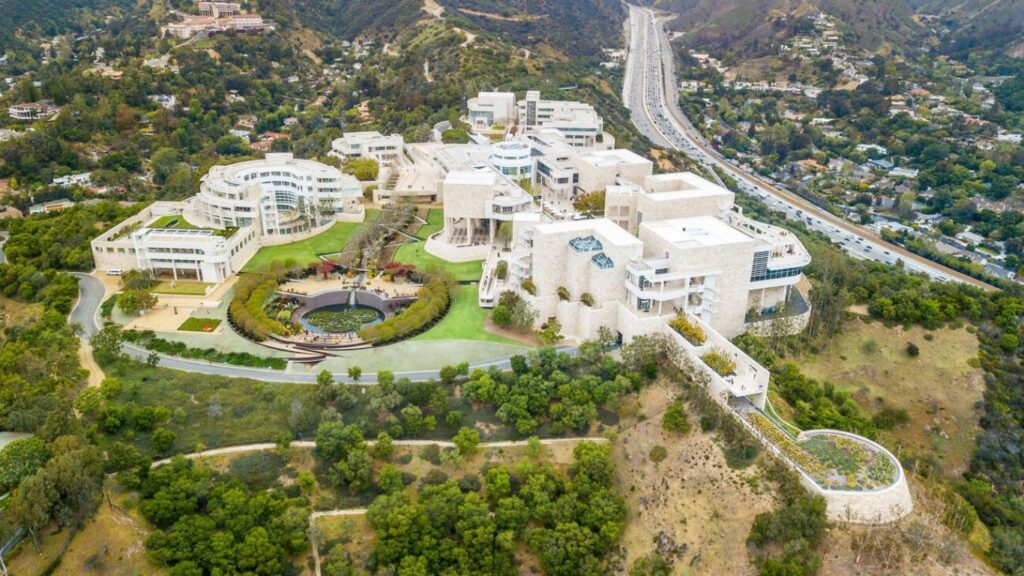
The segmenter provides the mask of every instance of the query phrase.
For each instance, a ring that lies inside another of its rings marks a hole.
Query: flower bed
[[[670,327],[676,331],[682,336],[691,344],[695,346],[702,346],[706,341],[706,335],[701,327],[691,322],[681,314],[669,322]]]
[[[222,320],[214,318],[190,317],[181,324],[178,329],[180,331],[211,332],[217,328],[220,324]]]
[[[701,360],[717,373],[722,376],[727,376],[735,374],[736,364],[727,353],[717,350],[713,350],[701,356]]]
[[[753,413],[747,417],[762,434],[789,458],[806,472],[821,486],[828,489],[869,490],[887,486],[896,480],[898,473],[896,466],[888,454],[869,445],[841,435],[825,433],[819,434],[798,442],[784,432],[768,418],[761,414]]]

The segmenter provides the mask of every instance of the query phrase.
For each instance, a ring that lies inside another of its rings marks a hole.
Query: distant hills
[[[689,44],[713,50],[751,56],[764,51],[775,41],[780,41],[791,35],[797,19],[820,10],[840,20],[847,40],[858,43],[871,51],[905,45],[916,40],[923,28],[914,20],[911,8],[898,0],[654,0],[647,3],[653,6],[680,15],[669,26],[686,35]]]
[[[486,30],[500,34],[516,44],[528,47],[548,47],[567,56],[589,58],[599,56],[601,48],[618,45],[622,36],[622,24],[625,18],[625,11],[619,0],[436,0],[448,10],[450,18],[465,19]]]
[[[743,56],[754,56],[769,52],[772,44],[792,34],[795,19],[818,10],[840,19],[846,39],[870,51],[885,51],[919,47],[923,43],[936,44],[941,51],[961,56],[974,49],[992,50],[1024,58],[1024,0],[841,0],[645,0],[645,4],[679,15],[669,26],[684,34],[690,46]]]
[[[49,37],[70,32],[84,32],[102,23],[109,10],[117,8],[128,8],[135,4],[135,0],[0,0],[0,50],[18,47],[36,46],[36,39]]]
[[[935,25],[951,27],[951,31],[947,50],[961,56],[971,49],[981,49],[999,51],[1019,58],[1024,57],[1024,0],[961,0],[953,3],[948,0],[904,0],[910,7],[923,14],[934,15],[938,17]]]

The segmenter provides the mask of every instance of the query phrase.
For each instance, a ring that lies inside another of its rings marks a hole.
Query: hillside
[[[279,19],[294,19],[306,27],[341,38],[350,40],[360,36],[393,35],[410,26],[424,16],[422,0],[259,0],[259,8],[262,13],[273,15]]]
[[[653,0],[648,4],[678,16],[669,24],[670,28],[683,33],[688,45],[721,53],[726,52],[742,56],[759,56],[770,52],[769,47],[794,34],[797,30],[801,17],[822,11],[841,20],[844,34],[847,39],[870,51],[901,48],[911,44],[921,29],[912,17],[911,11],[906,5],[888,0],[868,0],[853,2],[846,0]]]
[[[1024,57],[1024,0],[965,0],[953,3],[942,0],[906,0],[918,13],[937,16],[937,24],[951,28],[946,50],[954,54],[961,55],[975,49],[1003,51],[1017,57]]]
[[[18,47],[22,48],[35,45],[25,39],[49,37],[70,32],[84,32],[101,23],[111,10],[128,8],[133,4],[133,0],[0,0],[0,51]]]
[[[464,19],[481,28],[495,33],[526,47],[549,47],[567,56],[573,57],[592,58],[599,56],[601,48],[621,45],[621,25],[625,17],[622,5],[616,0],[438,0],[453,18]]]

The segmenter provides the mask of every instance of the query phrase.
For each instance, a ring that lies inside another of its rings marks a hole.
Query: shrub
[[[580,302],[589,307],[593,307],[595,304],[595,300],[592,294],[586,292],[580,295]]]
[[[495,277],[500,280],[506,279],[508,271],[508,262],[504,260],[500,260],[497,264],[495,270]]]
[[[668,454],[667,450],[664,446],[658,445],[651,449],[649,456],[650,461],[655,463],[659,463],[665,460]]]
[[[556,293],[560,300],[565,301],[570,300],[571,295],[567,288],[563,286],[559,286],[556,291]]]
[[[492,321],[499,326],[507,326],[511,324],[512,320],[511,312],[507,307],[499,305],[492,310]]]
[[[669,322],[670,326],[688,341],[695,346],[703,345],[706,341],[706,335],[701,327],[691,322],[684,316],[684,315],[680,314]]]
[[[279,282],[276,277],[265,275],[243,275],[237,285],[235,295],[229,307],[229,317],[233,325],[245,335],[259,342],[268,339],[271,334],[287,334],[289,330],[286,325],[268,316],[265,307],[276,291]]]
[[[916,344],[912,342],[907,343],[906,351],[907,355],[911,357],[915,357],[919,356],[920,352],[920,348]]]
[[[661,423],[663,429],[674,432],[685,433],[690,432],[691,426],[682,400],[676,400],[669,405],[663,414]]]
[[[445,272],[433,271],[425,279],[425,284],[417,293],[417,300],[400,314],[393,316],[378,324],[364,328],[359,333],[360,338],[376,345],[388,343],[414,335],[425,330],[445,314],[449,308],[454,280],[451,275]]]
[[[534,283],[531,278],[527,278],[522,281],[521,286],[523,290],[532,295],[536,295],[537,289]]]
[[[713,350],[701,356],[702,361],[718,374],[722,376],[727,376],[735,373],[736,363],[725,352],[718,350]]]

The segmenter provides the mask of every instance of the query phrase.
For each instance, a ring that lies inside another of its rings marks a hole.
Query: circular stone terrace
[[[894,455],[877,443],[858,435],[838,430],[787,431],[788,426],[759,411],[747,411],[746,420],[759,435],[787,462],[801,475],[801,483],[813,494],[824,496],[828,506],[829,519],[854,523],[875,524],[895,521],[911,513],[913,506],[905,475],[901,465]]]
[[[370,343],[362,341],[357,333],[364,328],[379,323],[399,313],[417,299],[416,293],[422,286],[414,283],[400,284],[364,283],[350,280],[289,281],[281,285],[275,294],[275,299],[270,310],[277,317],[294,325],[298,331],[288,336],[273,336],[274,344],[293,345],[303,351],[363,348],[369,347]]]

